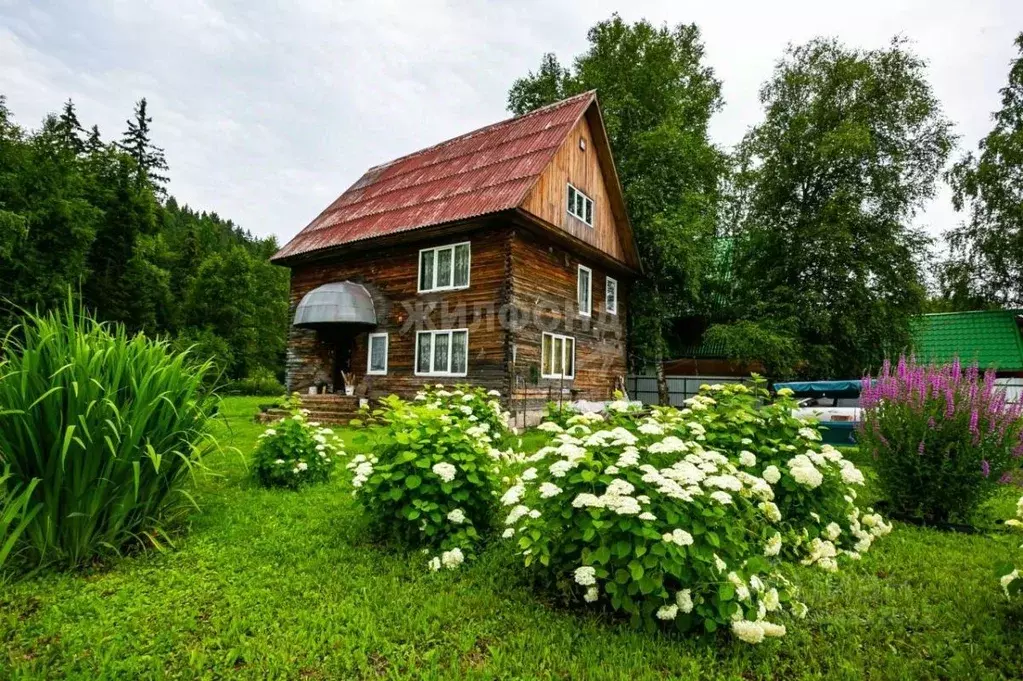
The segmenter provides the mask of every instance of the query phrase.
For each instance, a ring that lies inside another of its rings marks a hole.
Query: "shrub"
[[[829,571],[837,570],[841,559],[858,559],[861,553],[869,549],[874,539],[888,533],[891,527],[869,507],[863,514],[855,503],[857,488],[865,483],[863,474],[834,447],[822,443],[817,421],[793,417],[796,406],[789,391],[783,391],[773,403],[764,381],[755,375],[752,387],[740,384],[703,385],[699,394],[687,400],[685,409],[656,408],[651,418],[639,424],[639,431],[668,434],[700,442],[705,447],[725,454],[734,466],[765,480],[773,489],[773,498],[764,504],[765,513],[772,517],[781,535],[782,554]]]
[[[902,356],[894,369],[887,362],[875,382],[865,378],[861,399],[864,412],[860,435],[861,448],[873,454],[882,489],[895,511],[943,523],[953,518],[965,520],[976,507],[995,490],[1002,475],[1019,466],[1023,428],[1020,418],[1021,406],[1007,404],[1003,392],[995,388],[993,371],[980,378],[976,365],[964,371],[957,361],[945,367],[924,366]]]
[[[504,537],[514,541],[527,566],[532,566],[549,584],[584,602],[605,604],[629,616],[633,625],[651,629],[669,623],[684,631],[698,626],[707,631],[729,626],[738,638],[753,643],[785,634],[785,626],[771,621],[786,610],[805,615],[805,606],[793,600],[794,590],[773,568],[778,532],[760,508],[772,498],[772,487],[762,479],[740,470],[722,454],[705,449],[700,442],[663,434],[651,423],[644,423],[634,432],[624,427],[601,427],[594,424],[573,424],[574,433],[559,432],[551,445],[526,458],[525,468],[500,500],[508,510]]]
[[[202,454],[216,444],[209,435],[210,420],[216,399],[202,388],[209,363],[192,365],[184,353],[171,353],[166,343],[140,335],[129,337],[123,327],[102,325],[69,306],[43,316],[28,315],[4,340],[0,377],[0,456],[10,468],[10,484],[28,486],[34,478],[40,481],[31,493],[31,503],[40,505],[22,535],[29,561],[38,564],[52,560],[74,565],[142,543],[158,544],[166,529],[193,505],[183,487],[188,476],[199,466]]]
[[[39,480],[31,480],[25,487],[11,483],[10,471],[7,467],[0,475],[0,578],[8,561],[15,554],[15,546],[28,524],[39,510],[39,505],[31,506],[31,495]]]
[[[432,405],[446,411],[451,418],[466,420],[470,423],[487,424],[489,436],[496,442],[500,442],[508,433],[508,425],[509,414],[502,409],[500,402],[500,393],[495,390],[486,390],[479,387],[462,384],[452,386],[436,385],[424,385],[415,397],[415,401]]]
[[[277,379],[273,372],[265,368],[259,368],[249,376],[243,379],[231,382],[226,385],[222,392],[229,395],[254,396],[280,396],[285,394],[285,388]]]
[[[441,552],[429,560],[430,569],[457,567],[491,526],[498,470],[496,463],[504,455],[493,446],[491,426],[480,417],[473,421],[460,408],[466,404],[455,395],[441,395],[441,400],[426,398],[407,403],[395,396],[387,397],[373,414],[380,426],[362,434],[357,441],[366,445],[372,455],[356,455],[348,464],[356,494],[376,533],[405,546]],[[450,391],[438,387],[433,394]]]
[[[1018,579],[1020,576],[1019,569],[1010,564],[999,570],[1000,583],[1008,599],[1019,594],[1023,589],[1023,580]],[[1015,530],[1023,530],[1023,496],[1017,502],[1016,517],[1006,521],[1005,525]]]
[[[254,474],[258,483],[265,487],[280,487],[297,489],[303,485],[326,482],[334,469],[337,458],[343,454],[343,444],[330,428],[321,426],[318,422],[309,422],[306,418],[307,410],[301,409],[299,399],[295,396],[285,402],[285,407],[290,410],[290,416],[270,425],[260,436],[254,455]]]

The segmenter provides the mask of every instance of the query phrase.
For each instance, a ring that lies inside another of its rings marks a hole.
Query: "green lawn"
[[[426,573],[421,556],[396,553],[367,540],[354,502],[340,481],[298,493],[260,490],[249,483],[243,462],[262,428],[250,420],[261,398],[231,398],[225,403],[223,437],[243,453],[225,453],[210,462],[215,474],[200,481],[195,494],[202,509],[175,550],[126,558],[105,569],[79,574],[48,573],[0,588],[0,679],[62,678],[531,679],[798,679],[978,679],[1023,677],[1023,607],[1005,602],[992,570],[1020,554],[1014,537],[948,534],[900,524],[861,561],[832,576],[801,567],[791,569],[812,611],[805,621],[789,622],[789,636],[753,648],[725,637],[696,639],[638,633],[600,616],[562,608],[534,594],[502,545],[489,546],[478,562],[456,572]],[[1008,492],[986,513],[1008,517],[1014,505]]]

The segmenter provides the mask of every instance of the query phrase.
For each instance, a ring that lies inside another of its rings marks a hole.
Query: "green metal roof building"
[[[1023,321],[1023,310],[987,310],[979,311],[927,314],[918,316],[911,319],[914,352],[918,360],[924,362],[947,363],[958,357],[965,365],[976,361],[981,370],[994,368],[999,376],[1023,375],[1023,339],[1020,332],[1020,326]]]

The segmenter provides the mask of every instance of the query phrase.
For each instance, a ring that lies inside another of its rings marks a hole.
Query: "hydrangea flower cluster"
[[[776,527],[778,535],[766,550],[768,556],[784,555],[828,571],[838,570],[841,560],[856,560],[878,538],[890,532],[892,526],[868,508],[863,516],[856,503],[857,488],[865,484],[863,473],[833,446],[822,443],[817,422],[794,417],[795,403],[782,391],[773,403],[763,381],[757,378],[751,386],[736,384],[701,386],[701,393],[686,401],[684,409],[655,408],[647,421],[656,423],[667,436],[663,442],[695,441],[724,455],[747,475],[758,478],[771,489],[771,497],[763,496],[757,505],[767,520]],[[644,426],[642,421],[637,428],[641,433]]]
[[[259,437],[254,454],[253,472],[258,483],[266,487],[282,487],[296,489],[306,484],[324,482],[329,479],[337,460],[344,452],[343,444],[330,428],[308,420],[308,410],[300,408],[300,403],[296,394],[285,403],[290,409],[290,416],[269,426]]]
[[[1018,568],[1010,564],[1002,567],[1000,571],[1000,584],[1007,598],[1010,598],[1019,594],[1023,589],[1023,580],[1020,580],[1020,573]],[[1016,517],[1005,521],[1005,525],[1010,528],[1017,531],[1023,531],[1023,496],[1017,501],[1016,512]],[[1023,548],[1022,544],[1019,548]]]
[[[731,627],[737,637],[753,643],[784,634],[784,626],[774,622],[786,612],[805,613],[805,607],[793,600],[795,589],[775,571],[771,557],[781,536],[757,506],[774,498],[770,484],[696,439],[656,433],[657,420],[635,424],[636,432],[620,425],[596,422],[559,425],[550,444],[526,458],[526,467],[507,488],[500,501],[507,509],[504,537],[515,541],[526,565],[535,567],[587,603],[600,603],[630,615],[634,624],[657,623],[682,629]]]
[[[426,387],[410,403],[391,395],[372,414],[381,427],[364,432],[357,441],[374,454],[354,456],[348,463],[353,490],[378,533],[401,544],[423,548],[427,555],[438,552],[426,561],[428,570],[455,569],[470,557],[482,533],[490,529],[501,466],[519,458],[508,451],[501,451],[497,446],[508,433],[506,415],[501,410],[498,393],[460,386],[448,388],[439,385]]]

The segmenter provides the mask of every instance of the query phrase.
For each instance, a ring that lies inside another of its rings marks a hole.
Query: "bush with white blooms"
[[[1019,569],[1011,564],[1008,564],[999,569],[1000,584],[1007,598],[1011,598],[1018,595],[1023,589],[1023,580],[1020,579],[1020,574]],[[1017,501],[1016,512],[1016,517],[1005,521],[1005,525],[1013,530],[1019,531],[1023,531],[1023,496]],[[1019,548],[1023,548],[1022,544]]]
[[[497,394],[476,388],[436,386],[422,390],[412,402],[391,395],[372,413],[380,427],[370,429],[356,440],[372,455],[358,454],[347,463],[353,488],[376,532],[406,547],[421,548],[430,556],[426,565],[433,570],[457,568],[472,553],[482,534],[491,528],[501,462],[507,455],[494,446],[508,433]]]
[[[264,487],[282,487],[296,489],[307,484],[324,482],[328,480],[335,466],[337,458],[344,453],[343,444],[330,428],[308,420],[308,410],[301,409],[297,395],[285,402],[291,412],[290,416],[269,426],[260,436],[254,455],[254,474],[258,482]]]
[[[741,639],[753,643],[785,634],[784,613],[805,616],[806,607],[794,599],[794,588],[774,570],[774,528],[757,506],[772,498],[768,483],[740,470],[721,454],[704,448],[699,442],[658,434],[635,433],[621,426],[604,428],[588,416],[589,424],[575,423],[574,432],[555,433],[552,444],[527,457],[524,468],[501,498],[506,512],[504,537],[515,542],[527,566],[534,566],[553,583],[586,603],[602,603],[629,615],[634,626],[670,625],[686,631],[698,626],[709,632],[725,626]]]
[[[796,599],[795,588],[773,569],[785,557],[831,572],[844,560],[855,560],[892,527],[869,509],[861,513],[855,502],[856,488],[864,483],[863,474],[835,449],[822,443],[816,426],[792,416],[793,401],[785,394],[772,403],[761,381],[752,388],[741,385],[707,385],[681,409],[655,407],[649,415],[629,409],[609,410],[606,417],[586,415],[540,426],[554,436],[550,445],[525,458],[522,470],[501,498],[506,512],[504,537],[515,542],[527,566],[534,566],[564,590],[587,603],[599,603],[628,614],[635,625],[650,627],[671,622],[680,629],[728,627],[737,638],[752,643],[785,634],[784,615],[805,616],[807,607]]]
[[[705,447],[722,453],[743,472],[761,478],[772,487],[773,499],[761,502],[761,510],[775,525],[779,533],[780,549],[783,554],[827,571],[836,571],[842,561],[859,559],[876,539],[889,533],[892,526],[870,508],[861,511],[856,503],[857,491],[865,482],[862,472],[831,445],[822,443],[817,421],[799,419],[792,414],[796,405],[788,390],[780,390],[776,400],[772,401],[763,381],[756,376],[751,388],[743,384],[703,385],[699,394],[687,400],[684,409],[656,409],[650,419],[639,425],[639,430],[650,429],[701,443]]]

